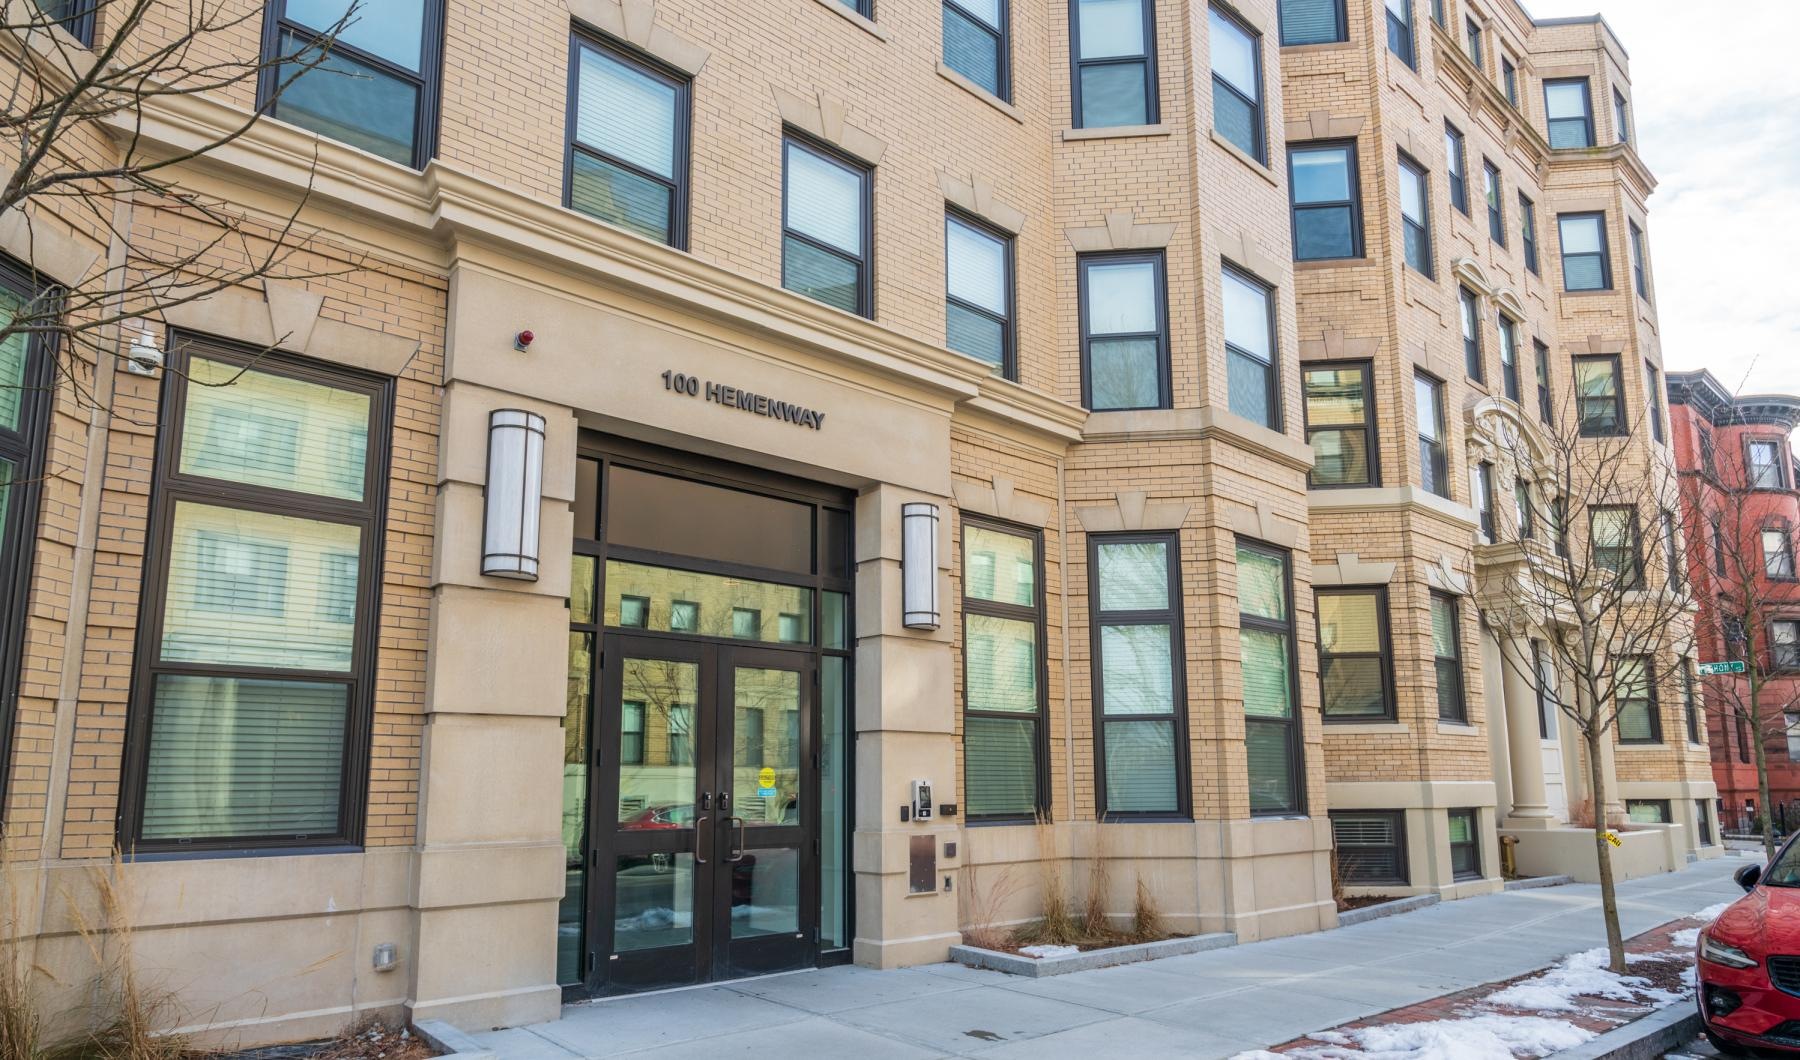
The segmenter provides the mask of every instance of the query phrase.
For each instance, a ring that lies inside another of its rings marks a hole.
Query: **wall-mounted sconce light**
[[[940,624],[937,571],[938,565],[939,517],[937,505],[916,502],[902,504],[902,582],[903,624],[908,629],[935,630]]]
[[[490,414],[482,574],[524,580],[537,580],[539,560],[539,533],[546,420],[541,416],[524,410],[500,409]]]

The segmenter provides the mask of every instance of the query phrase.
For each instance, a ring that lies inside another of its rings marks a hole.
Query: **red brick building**
[[[1667,376],[1674,450],[1683,485],[1688,564],[1699,608],[1696,624],[1697,654],[1701,662],[1746,659],[1744,640],[1737,636],[1748,601],[1759,601],[1760,622],[1749,638],[1769,680],[1759,694],[1772,806],[1800,802],[1800,589],[1795,558],[1796,529],[1800,527],[1800,478],[1790,437],[1800,423],[1800,395],[1732,395],[1711,373],[1703,370]],[[1753,726],[1732,710],[1733,689],[1742,698],[1748,677],[1730,675],[1701,677],[1722,828],[1749,826],[1758,798]]]

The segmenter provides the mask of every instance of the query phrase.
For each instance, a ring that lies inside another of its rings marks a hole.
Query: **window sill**
[[[882,42],[887,43],[891,38],[891,34],[886,30],[872,21],[835,0],[815,0],[820,4]]]
[[[1160,123],[1149,125],[1099,127],[1095,128],[1064,128],[1059,136],[1064,142],[1113,139],[1166,137],[1172,135],[1175,130],[1173,125]]]
[[[1329,735],[1394,734],[1408,734],[1411,730],[1406,724],[1395,721],[1335,721],[1326,717],[1323,721],[1324,732]]]
[[[1296,260],[1292,266],[1295,272],[1322,270],[1326,269],[1364,267],[1374,264],[1372,259],[1362,255],[1357,256],[1325,259]]]
[[[1630,751],[1634,750],[1641,751],[1652,751],[1665,749],[1667,745],[1660,741],[1627,741],[1621,740],[1616,743],[1616,749]]]
[[[1280,52],[1285,53],[1304,54],[1346,50],[1350,50],[1353,46],[1352,42],[1347,40],[1294,45],[1280,45]]]
[[[1565,289],[1558,293],[1564,297],[1586,298],[1591,297],[1608,297],[1615,296],[1617,292],[1611,288],[1593,289],[1572,291]]]
[[[1477,726],[1465,721],[1457,721],[1446,719],[1438,719],[1436,726],[1437,732],[1464,735],[1472,734],[1479,731]]]
[[[1024,124],[1024,117],[1014,106],[991,93],[940,61],[936,65],[937,73],[946,80],[974,96],[991,107],[1020,124]]]
[[[1253,171],[1272,186],[1279,187],[1278,180],[1265,164],[1258,161],[1238,146],[1223,137],[1215,130],[1208,130],[1211,140]]]

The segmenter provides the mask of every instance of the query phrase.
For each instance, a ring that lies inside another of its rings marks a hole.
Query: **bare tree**
[[[1673,476],[1642,437],[1646,416],[1634,416],[1626,427],[1623,399],[1598,389],[1573,395],[1552,429],[1494,417],[1492,478],[1506,471],[1529,484],[1520,493],[1529,512],[1516,520],[1503,520],[1490,502],[1493,542],[1512,546],[1510,562],[1491,562],[1482,589],[1491,620],[1501,628],[1528,629],[1540,635],[1546,658],[1541,660],[1502,650],[1501,658],[1571,722],[1582,743],[1594,814],[1593,830],[1611,968],[1623,972],[1625,960],[1610,853],[1619,814],[1607,812],[1610,797],[1604,764],[1612,741],[1654,723],[1655,703],[1675,701],[1656,687],[1668,679],[1655,660],[1686,648],[1688,603],[1669,550],[1658,539],[1665,520],[1675,518],[1677,499]],[[1547,665],[1568,680],[1549,681],[1538,671]]]
[[[316,69],[319,76],[355,76],[326,65],[339,32],[357,18],[358,0],[323,34],[276,58],[260,55],[262,6],[211,0],[62,0],[0,0],[0,136],[12,150],[0,162],[0,218],[17,213],[34,237],[40,225],[64,224],[111,248],[85,276],[49,276],[32,254],[23,264],[40,293],[0,316],[0,347],[21,337],[35,338],[55,353],[53,387],[68,387],[86,407],[104,403],[91,384],[91,368],[107,356],[124,357],[132,339],[176,306],[270,280],[304,280],[358,271],[361,262],[338,255],[325,265],[303,264],[298,256],[318,235],[298,222],[308,196],[301,195],[286,214],[267,217],[182,184],[186,166],[248,134],[296,79]],[[261,85],[261,103],[224,131],[177,151],[152,145],[143,132],[158,109],[192,95],[252,98]],[[133,219],[152,213],[183,228],[180,241],[133,239]],[[70,32],[78,29],[94,38],[87,48]]]
[[[1795,582],[1794,528],[1769,509],[1768,483],[1759,481],[1759,472],[1734,453],[1721,460],[1709,448],[1701,454],[1702,468],[1682,472],[1682,521],[1692,553],[1708,557],[1696,570],[1697,632],[1702,642],[1722,646],[1727,661],[1744,663],[1744,672],[1703,675],[1705,709],[1722,719],[1724,729],[1736,728],[1749,743],[1758,786],[1757,823],[1768,858],[1774,856],[1776,839],[1772,816],[1766,741],[1789,730],[1788,714],[1800,706],[1800,682],[1791,675],[1800,665],[1800,644],[1775,642],[1776,619],[1791,619],[1800,605],[1800,583]],[[1792,464],[1786,442],[1777,449],[1776,459]],[[1763,473],[1781,474],[1778,465]]]

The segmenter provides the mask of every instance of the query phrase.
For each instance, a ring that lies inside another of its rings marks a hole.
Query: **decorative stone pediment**
[[[1577,355],[1603,355],[1624,353],[1625,343],[1623,339],[1608,339],[1598,335],[1589,335],[1582,341],[1570,344],[1568,348],[1571,353]]]
[[[1144,491],[1119,491],[1112,504],[1078,507],[1075,513],[1084,530],[1090,533],[1133,531],[1176,530],[1182,526],[1192,506],[1187,501],[1151,501]]]
[[[1386,585],[1393,579],[1397,566],[1395,562],[1365,562],[1355,553],[1341,552],[1336,555],[1336,562],[1316,563],[1313,569],[1313,583],[1318,586]]]
[[[1103,225],[1065,228],[1065,235],[1076,253],[1085,253],[1135,249],[1158,249],[1168,247],[1178,227],[1175,223],[1141,223],[1136,221],[1134,211],[1127,209],[1105,211]]]
[[[1312,360],[1371,359],[1378,351],[1382,340],[1377,336],[1351,338],[1342,329],[1329,329],[1322,332],[1320,339],[1301,339],[1299,348],[1300,360],[1305,361]]]
[[[1315,110],[1308,113],[1304,120],[1285,122],[1286,139],[1291,142],[1332,139],[1353,139],[1364,127],[1366,119],[1359,115],[1335,116],[1324,110]]]
[[[1472,590],[1469,576],[1456,570],[1449,555],[1440,555],[1438,564],[1425,567],[1426,580],[1432,587],[1441,591],[1458,595],[1471,595]]]
[[[803,97],[776,86],[773,91],[780,115],[785,124],[808,134],[871,166],[878,165],[888,145],[876,135],[850,122],[847,117],[848,105],[836,96],[822,91],[812,98]]]
[[[1258,501],[1254,508],[1233,506],[1226,509],[1224,523],[1235,532],[1279,547],[1290,548],[1296,547],[1299,543],[1301,527],[1298,523],[1275,514],[1272,505],[1266,501]]]
[[[1000,200],[996,195],[994,183],[977,174],[964,175],[941,171],[939,175],[939,184],[947,202],[1008,232],[1016,235],[1022,231],[1027,219],[1026,214]]]
[[[1228,260],[1252,273],[1272,287],[1280,285],[1291,264],[1287,259],[1268,252],[1247,229],[1226,230],[1214,227],[1213,235],[1220,254]]]
[[[657,0],[568,0],[569,13],[573,18],[630,44],[691,76],[699,74],[711,54],[708,49],[681,36],[656,21]]]
[[[176,329],[208,334],[257,346],[298,353],[340,365],[396,376],[402,372],[421,346],[418,341],[322,316],[323,296],[298,285],[265,281],[263,296],[244,288],[232,288],[198,299],[169,306],[159,314],[163,322]]]
[[[1010,477],[995,475],[988,486],[962,480],[952,484],[952,493],[959,510],[1029,526],[1043,527],[1049,524],[1053,510],[1051,503],[1018,493]]]

